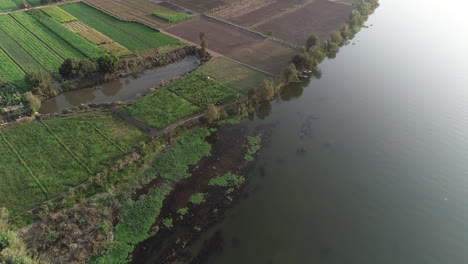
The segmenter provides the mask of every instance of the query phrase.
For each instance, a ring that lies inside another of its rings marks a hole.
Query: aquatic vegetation
[[[211,179],[208,184],[213,186],[217,186],[228,187],[228,186],[233,187],[239,187],[245,182],[245,178],[243,176],[239,176],[230,172],[229,172],[225,174],[226,175],[216,177]]]
[[[198,205],[204,202],[205,200],[205,198],[206,194],[204,193],[195,193],[197,194],[193,194],[189,199],[189,203],[190,202],[194,204]]]
[[[183,216],[187,214],[188,213],[188,209],[187,207],[183,207],[183,208],[178,209],[177,212],[179,215]]]
[[[165,227],[170,229],[171,228],[173,227],[173,222],[172,218],[167,218],[163,220],[162,223]]]
[[[252,155],[256,153],[260,148],[261,140],[261,134],[256,135],[258,136],[251,137],[247,137],[248,143],[246,147],[247,147],[247,153],[245,154],[244,159],[248,161],[252,161],[253,160],[253,156]]]

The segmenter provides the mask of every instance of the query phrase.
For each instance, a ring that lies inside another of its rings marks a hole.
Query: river
[[[265,119],[243,120],[241,125],[250,128],[277,122],[270,145],[262,151],[246,187],[249,196],[229,210],[224,221],[207,232],[195,243],[195,249],[215,231],[220,230],[224,240],[222,251],[212,255],[206,263],[227,264],[301,264],[305,263],[362,264],[468,264],[468,50],[468,3],[463,0],[381,0],[381,5],[366,23],[369,27],[362,30],[336,57],[321,64],[322,78],[312,80],[303,88],[294,89],[295,95],[290,94],[272,103],[271,112]]]

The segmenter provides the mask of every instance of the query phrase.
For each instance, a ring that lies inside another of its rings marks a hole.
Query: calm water
[[[468,3],[463,0],[381,0],[381,6],[368,22],[369,28],[363,29],[353,41],[355,45],[345,46],[335,59],[321,64],[322,76],[320,80],[312,80],[303,91],[296,89],[298,97],[274,102],[270,115],[263,120],[243,121],[243,125],[250,127],[279,122],[273,133],[273,142],[263,152],[247,186],[250,196],[229,212],[226,220],[212,230],[221,230],[224,238],[222,253],[211,258],[208,263],[225,264],[318,263],[349,264],[468,264],[468,15]],[[305,155],[297,155],[298,148],[305,148]],[[259,172],[261,167],[267,173],[262,177]]]
[[[195,69],[198,65],[196,63],[196,57],[190,56],[178,62],[150,70],[124,78],[120,78],[104,84],[100,87],[96,87],[74,90],[62,93],[55,97],[42,102],[42,106],[39,112],[43,114],[60,112],[68,108],[82,104],[101,103],[108,103],[116,101],[124,101],[133,99],[139,95],[146,93],[149,89],[159,85],[164,81],[169,81]]]

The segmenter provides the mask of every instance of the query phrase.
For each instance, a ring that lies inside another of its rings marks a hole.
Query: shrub
[[[57,94],[57,90],[54,85],[52,79],[52,77],[50,73],[45,71],[35,71],[37,72],[32,72],[28,73],[26,77],[27,81],[31,86],[32,88],[32,92],[37,95],[44,96],[52,96]]]
[[[298,76],[297,75],[297,70],[294,64],[292,63],[290,63],[284,73],[284,80],[286,84],[291,83],[298,82],[299,80]]]
[[[104,74],[106,74],[113,73],[117,71],[119,66],[119,62],[117,58],[115,56],[109,55],[108,55],[100,57],[97,61],[98,67],[100,72]]]
[[[269,79],[265,79],[263,85],[258,88],[258,93],[260,100],[264,101],[268,101],[272,99],[274,97],[276,90],[275,84],[271,78],[267,78]]]
[[[319,44],[319,38],[314,34],[310,36],[309,37],[306,42],[306,47],[309,48],[310,48]]]
[[[301,70],[308,69],[312,68],[313,64],[313,62],[311,58],[308,53],[304,52],[303,52],[296,55],[292,58],[292,63],[295,65],[296,69]]]
[[[40,99],[39,99],[30,92],[26,92],[24,95],[25,99],[30,107],[32,111],[32,112],[36,112],[40,109],[41,105],[41,103]]]
[[[207,114],[206,116],[208,123],[211,123],[219,119],[220,118],[220,114],[218,108],[213,104],[209,104],[207,108]]]
[[[186,13],[178,12],[174,14],[170,14],[158,12],[153,13],[153,15],[157,17],[167,21],[171,23],[174,23],[190,19],[192,17]]]
[[[70,58],[65,60],[59,69],[59,73],[65,78],[82,78],[89,75],[91,72],[95,71],[95,64],[90,61],[86,59],[82,59],[82,60]]]

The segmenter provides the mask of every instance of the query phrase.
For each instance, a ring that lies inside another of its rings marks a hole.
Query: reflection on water
[[[130,100],[146,92],[151,88],[159,85],[164,81],[168,81],[193,70],[197,67],[195,56],[189,56],[178,62],[173,63],[166,66],[153,69],[126,77],[117,79],[99,86],[75,90],[62,93],[55,97],[46,100],[42,102],[42,106],[39,112],[44,114],[63,111],[65,109],[82,104],[98,103],[108,103],[116,101],[123,101]]]

